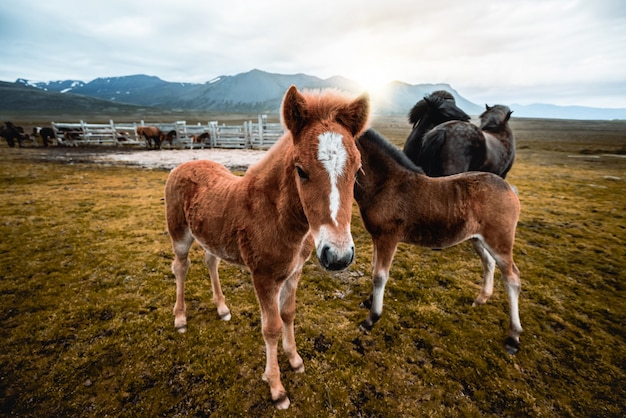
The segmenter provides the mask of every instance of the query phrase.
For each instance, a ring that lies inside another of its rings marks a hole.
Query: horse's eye
[[[296,167],[297,173],[299,177],[303,180],[307,180],[309,178],[308,175],[301,167],[297,166]]]

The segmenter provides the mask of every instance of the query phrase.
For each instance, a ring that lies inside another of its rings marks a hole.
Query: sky
[[[79,80],[87,82],[96,78],[144,74],[175,82],[206,82],[222,75],[234,75],[255,69],[282,74],[304,73],[324,79],[338,75],[350,78],[372,92],[387,82],[400,81],[411,84],[447,83],[473,103],[525,104],[544,103],[626,109],[626,1],[622,0],[325,0],[304,1],[294,0],[89,0],[1,0],[0,5],[0,80],[12,82],[19,78],[36,81]]]

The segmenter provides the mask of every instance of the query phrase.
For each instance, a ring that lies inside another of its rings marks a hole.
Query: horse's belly
[[[468,239],[471,231],[468,230],[468,224],[465,219],[457,218],[456,219],[440,220],[436,221],[432,219],[412,225],[411,229],[407,229],[407,233],[402,241],[411,244],[434,249],[441,249],[450,247],[458,244]]]
[[[241,265],[245,265],[240,252],[237,247],[229,243],[224,242],[217,244],[209,242],[206,240],[196,236],[196,241],[200,244],[205,251],[223,260],[236,264]]]

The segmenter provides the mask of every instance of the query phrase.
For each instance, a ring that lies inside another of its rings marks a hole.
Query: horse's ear
[[[513,112],[514,111],[509,110],[507,113],[507,115],[505,119],[505,121],[508,121],[510,118]]]
[[[338,113],[336,117],[337,122],[346,127],[355,138],[361,134],[365,130],[369,119],[370,101],[368,93],[363,93]]]
[[[296,86],[292,85],[288,90],[285,95],[282,106],[282,112],[283,120],[286,126],[295,138],[300,132],[305,125],[308,115],[305,97],[297,90]]]
[[[491,109],[488,104],[485,104],[486,111],[489,111]]]

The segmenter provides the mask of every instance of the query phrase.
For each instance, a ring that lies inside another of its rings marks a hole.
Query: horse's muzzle
[[[328,245],[323,245],[322,249],[317,253],[320,263],[324,269],[331,271],[337,271],[346,269],[351,264],[354,259],[355,250],[353,245],[346,251],[340,252],[332,248]]]

